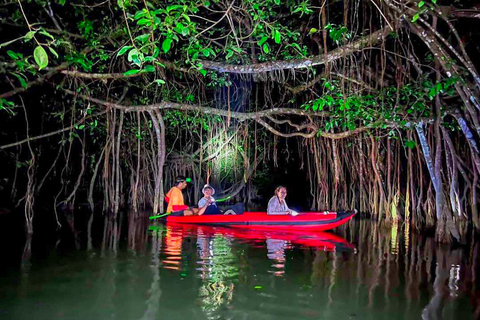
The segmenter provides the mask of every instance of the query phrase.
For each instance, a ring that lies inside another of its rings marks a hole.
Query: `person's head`
[[[282,186],[278,186],[275,190],[275,194],[279,199],[283,200],[286,196],[287,195],[287,191],[286,187]]]
[[[181,190],[185,189],[187,186],[187,180],[185,176],[177,176],[175,182],[176,187],[177,187]]]
[[[202,189],[202,193],[203,193],[205,197],[209,197],[213,195],[215,192],[214,188],[208,184],[206,184]]]

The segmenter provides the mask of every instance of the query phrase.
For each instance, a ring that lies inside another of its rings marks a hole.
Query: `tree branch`
[[[384,40],[390,31],[390,27],[386,27],[377,31],[354,42],[347,44],[328,53],[308,58],[287,60],[288,61],[277,61],[246,65],[231,65],[220,62],[208,61],[201,61],[203,68],[213,70],[220,72],[237,73],[257,73],[280,70],[305,68],[325,64],[339,59],[362,49],[367,46],[374,45]]]
[[[283,108],[275,108],[254,112],[240,113],[242,112],[234,112],[226,110],[200,106],[196,105],[181,104],[172,102],[162,102],[158,104],[131,106],[126,106],[101,100],[81,94],[75,92],[67,89],[62,89],[67,93],[98,104],[110,108],[122,110],[125,112],[148,111],[156,109],[173,109],[189,111],[197,111],[206,114],[211,114],[228,117],[235,118],[241,121],[250,120],[255,120],[274,134],[284,137],[289,137],[300,136],[306,138],[313,138],[317,133],[315,130],[307,134],[299,132],[295,133],[282,133],[272,127],[260,118],[278,114],[290,114],[305,116],[317,116],[324,117],[329,115],[325,112],[314,113],[299,109]],[[367,127],[360,127],[353,130],[339,133],[318,132],[318,135],[326,138],[335,139],[343,139],[371,129]]]
[[[270,116],[267,116],[268,119],[273,122],[277,124],[284,124],[286,123],[293,127],[298,131],[300,131],[304,129],[310,129],[314,131],[318,131],[318,127],[312,122],[300,125],[298,125],[289,120],[279,120],[274,118]]]
[[[88,119],[92,117],[99,116],[104,114],[108,111],[106,110],[105,110],[90,116],[82,119],[74,124],[74,125],[67,127],[51,132],[37,136],[28,138],[23,140],[1,146],[0,145],[0,150],[5,149],[19,145],[32,141],[45,138],[74,129],[77,126],[83,123]]]
[[[449,6],[438,6],[438,9],[441,10],[444,15],[452,17],[452,16],[458,18],[471,18],[480,19],[480,9],[476,8],[466,9],[459,9]]]
[[[307,138],[312,138],[317,134],[316,130],[309,133],[300,132],[288,133],[283,133],[277,130],[271,126],[266,122],[259,118],[258,118],[254,120],[256,121],[263,126],[271,132],[275,134],[276,135],[287,138],[292,137],[298,137],[296,136]]]
[[[276,135],[287,138],[292,137],[297,137],[295,136],[303,137],[307,139],[315,137],[317,135],[322,137],[336,140],[337,139],[343,139],[360,133],[366,131],[370,129],[369,127],[360,127],[353,130],[338,133],[334,133],[324,132],[313,131],[307,134],[302,132],[290,133],[283,133],[277,130],[261,119],[254,119],[263,126]]]
[[[135,74],[130,75],[126,75],[123,73],[89,73],[81,72],[76,70],[70,71],[72,70],[65,70],[60,73],[73,77],[91,79],[118,79],[136,77],[146,74],[145,73],[139,72]],[[186,73],[198,73],[196,69],[189,69],[180,67],[176,65],[172,62],[160,59],[157,60],[167,68],[173,70],[180,71]]]
[[[323,79],[329,75],[325,72],[321,74],[313,78],[313,79],[306,83],[295,87],[291,87],[287,85],[284,87],[288,90],[294,94],[297,94],[313,86],[319,82]],[[378,91],[367,84],[361,81],[351,78],[350,78],[338,73],[330,72],[331,75],[359,85],[371,91],[371,92],[375,92]]]
[[[60,73],[73,77],[92,79],[102,79],[100,80],[109,79],[117,79],[126,78],[137,77],[144,74],[139,72],[139,73],[128,75],[123,74],[125,73],[108,73],[104,74],[100,73],[89,73],[81,72],[76,70],[72,71],[68,70],[64,70]]]
[[[206,114],[210,114],[234,118],[242,121],[265,117],[270,115],[281,114],[286,114],[304,116],[328,117],[330,115],[326,112],[316,112],[316,113],[300,109],[286,108],[275,108],[254,112],[248,112],[244,113],[240,112],[236,112],[197,105],[182,104],[164,101],[160,103],[156,104],[132,106],[127,106],[98,99],[66,89],[62,89],[67,93],[81,98],[87,101],[93,102],[97,104],[105,106],[108,108],[123,110],[125,112],[147,111],[157,109],[174,109],[188,111],[197,111]]]
[[[60,71],[66,69],[70,63],[66,62],[58,66],[54,68],[53,68],[48,72],[35,80],[28,82],[26,86],[24,87],[19,87],[12,90],[11,91],[0,94],[0,98],[6,98],[10,97],[14,95],[25,91],[31,87],[42,83],[46,80]]]

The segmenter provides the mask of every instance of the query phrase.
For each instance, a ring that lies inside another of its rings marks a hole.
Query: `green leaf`
[[[134,75],[140,72],[142,70],[138,69],[133,69],[129,70],[123,74],[126,76]]]
[[[270,51],[268,44],[269,43],[264,43],[262,47],[262,48],[264,52],[264,53],[268,54]]]
[[[52,48],[49,46],[48,47],[49,51],[57,58],[59,58],[59,56],[57,52]]]
[[[151,20],[144,18],[140,19],[138,22],[137,20],[137,25],[146,25],[150,26],[151,24]]]
[[[420,15],[421,14],[417,13],[413,16],[412,21],[413,22],[415,22],[419,19]]]
[[[154,29],[158,29],[156,28],[162,24],[162,23],[161,19],[159,17],[155,16],[154,17],[154,24],[153,22]]]
[[[207,72],[207,70],[203,69],[199,69],[201,70],[197,70],[204,76],[206,76]]]
[[[140,42],[141,43],[145,43],[148,39],[150,35],[151,34],[146,33],[148,34],[143,34],[136,37],[134,39]]]
[[[67,0],[59,0],[59,4],[63,6],[65,5],[66,1]]]
[[[324,99],[320,99],[318,106],[318,111],[322,111],[326,103]]]
[[[34,36],[36,32],[37,31],[29,31],[25,36],[24,41],[26,42],[31,40]]]
[[[144,58],[144,61],[147,62],[154,62],[155,60],[155,58],[151,56],[148,56]]]
[[[48,56],[46,52],[42,46],[37,46],[34,51],[34,57],[35,61],[39,67],[39,71],[40,70],[48,66]]]
[[[263,36],[259,42],[258,43],[259,46],[262,46],[268,39],[268,37],[267,36]]]
[[[126,0],[117,0],[117,4],[120,8],[124,8],[128,6],[129,6],[129,2]]]
[[[202,54],[206,57],[208,57],[210,54],[210,50],[207,48],[206,48],[202,50]]]
[[[141,11],[139,11],[137,12],[134,17],[135,20],[138,20],[146,16],[147,15],[147,11],[145,9]]]
[[[185,27],[184,27],[182,23],[178,22],[176,25],[175,29],[174,30],[179,33],[182,34],[183,34],[183,31]]]
[[[295,13],[299,12],[303,10],[302,7],[297,7],[293,12],[292,10],[292,14]]]
[[[298,43],[292,43],[291,46],[296,49],[300,52],[303,50],[301,49]]]
[[[7,99],[1,98],[0,101],[0,105],[6,105],[8,107],[14,107],[14,102],[6,100]]]
[[[191,20],[189,16],[187,15],[188,14],[182,13],[182,17],[185,17],[183,18],[189,22],[191,22]]]
[[[20,58],[18,54],[11,50],[8,50],[7,53],[13,60],[16,60]]]
[[[157,58],[160,52],[160,49],[157,47],[155,47],[154,50],[154,52],[152,56],[153,58]]]
[[[20,83],[23,88],[27,88],[27,83],[24,78],[24,77],[21,76],[21,75],[14,73],[11,74],[13,75],[18,79]]]
[[[143,70],[146,72],[149,72],[154,73],[156,71],[154,66],[150,65],[146,65],[148,66],[145,66]]]
[[[418,7],[421,8],[425,5],[425,1],[421,1],[418,3]]]
[[[405,141],[405,146],[411,149],[414,149],[416,146],[416,142],[413,140],[409,140]]]
[[[315,28],[311,28],[309,32],[311,34],[318,32],[318,29]]]
[[[171,45],[173,41],[171,38],[168,38],[164,40],[162,44],[162,50],[166,53],[171,49]]]
[[[169,5],[171,6],[167,6],[166,10],[168,13],[174,10],[181,9],[183,8],[183,5]]]
[[[55,40],[55,38],[49,33],[43,29],[41,29],[40,28],[39,33],[44,35],[52,39],[53,40]]]
[[[132,48],[134,47],[132,46],[125,46],[117,53],[117,57],[122,55],[126,53],[126,52]]]
[[[281,36],[280,32],[276,29],[275,28],[274,35],[274,39],[277,44],[280,44],[281,40]]]
[[[128,58],[127,58],[129,62],[131,62],[138,57],[139,53],[137,49],[133,49],[128,52]]]
[[[156,83],[160,86],[160,85],[165,84],[165,81],[162,79],[157,79],[153,81]]]
[[[274,2],[276,5],[280,5],[281,4],[281,0],[274,0]]]

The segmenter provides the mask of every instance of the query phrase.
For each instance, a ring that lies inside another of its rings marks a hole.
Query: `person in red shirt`
[[[183,176],[178,176],[175,181],[176,185],[169,190],[165,197],[165,200],[168,204],[166,212],[172,215],[177,216],[181,216],[202,215],[205,211],[209,204],[208,202],[205,206],[199,208],[189,207],[184,204],[184,200],[182,190],[187,187],[187,179]]]

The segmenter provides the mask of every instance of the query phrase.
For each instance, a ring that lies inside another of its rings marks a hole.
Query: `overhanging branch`
[[[125,75],[124,73],[88,73],[82,72],[75,70],[64,70],[60,73],[73,77],[74,77],[90,79],[97,79],[101,80],[112,79],[117,79],[128,78],[137,77],[143,74],[144,73],[138,73],[129,75]]]
[[[31,87],[42,83],[52,76],[59,72],[59,71],[63,70],[67,68],[69,64],[70,63],[66,62],[56,67],[51,69],[50,71],[35,80],[28,82],[26,86],[24,87],[19,87],[12,90],[11,91],[0,94],[0,98],[6,98],[10,97],[14,95],[25,91]]]
[[[81,98],[85,100],[106,106],[108,108],[123,110],[125,112],[148,111],[156,109],[174,109],[188,111],[195,111],[203,113],[235,118],[242,121],[249,120],[255,120],[274,134],[284,137],[291,137],[300,136],[306,138],[313,138],[317,133],[316,129],[309,133],[298,132],[294,133],[283,133],[277,130],[260,118],[278,114],[286,115],[317,116],[325,117],[329,114],[325,112],[314,113],[299,109],[283,108],[275,108],[254,112],[243,113],[195,105],[182,104],[171,102],[162,102],[158,104],[131,106],[126,106],[98,99],[69,90],[62,89],[67,93]],[[353,130],[338,133],[318,132],[319,136],[332,139],[343,139],[371,129],[367,127],[360,127]]]
[[[277,61],[246,65],[230,65],[222,62],[206,61],[201,61],[203,68],[217,71],[223,73],[223,72],[232,73],[257,73],[280,70],[306,68],[325,64],[339,59],[347,55],[349,55],[366,47],[374,45],[383,41],[390,31],[390,27],[386,27],[356,41],[333,50],[327,54],[324,54],[307,58],[282,61]]]
[[[330,115],[326,112],[312,112],[300,109],[286,108],[275,108],[254,112],[248,112],[244,113],[240,112],[236,112],[197,105],[183,104],[163,101],[163,102],[156,104],[132,106],[127,106],[94,98],[89,96],[77,93],[67,89],[62,89],[67,93],[97,104],[102,105],[108,108],[117,109],[127,112],[148,111],[156,109],[174,109],[188,111],[195,111],[203,113],[228,117],[235,118],[242,121],[265,117],[271,115],[281,114],[286,115],[312,116],[323,117],[327,117]]]
[[[315,137],[316,135],[324,138],[335,139],[333,140],[347,138],[351,136],[359,134],[370,129],[369,127],[360,127],[353,130],[343,132],[335,133],[323,132],[313,131],[309,133],[300,132],[288,133],[283,133],[277,130],[261,119],[255,119],[257,122],[276,135],[287,138],[292,137],[302,137],[307,139]]]
[[[8,144],[0,146],[0,150],[9,148],[29,142],[36,140],[45,138],[58,134],[71,130],[72,130],[79,125],[83,123],[88,119],[92,117],[100,116],[106,113],[107,111],[105,110],[90,116],[83,118],[74,124],[68,127],[37,136],[28,138],[23,140]]]
[[[449,6],[439,6],[438,8],[440,9],[445,16],[460,18],[467,18],[480,19],[480,9],[475,8],[467,9],[462,9]]]

